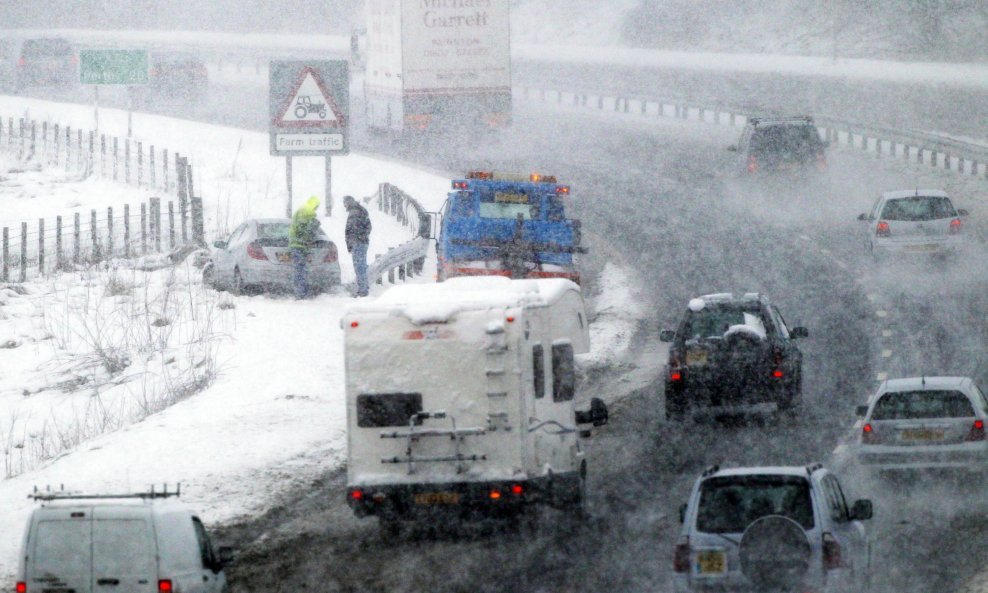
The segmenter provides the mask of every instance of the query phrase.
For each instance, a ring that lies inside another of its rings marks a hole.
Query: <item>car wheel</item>
[[[231,291],[233,295],[240,296],[245,294],[245,287],[242,276],[240,272],[239,268],[234,270],[234,275],[233,282],[231,287]]]
[[[565,507],[565,511],[571,518],[579,521],[583,521],[589,517],[586,507],[587,496],[586,475],[586,463],[584,462],[581,466],[576,494],[568,503]]]
[[[685,419],[687,409],[686,398],[684,393],[675,394],[668,383],[665,390],[665,417],[667,422],[682,423]]]
[[[388,541],[392,541],[400,537],[402,533],[402,523],[400,519],[393,517],[379,516],[379,532],[382,540]]]

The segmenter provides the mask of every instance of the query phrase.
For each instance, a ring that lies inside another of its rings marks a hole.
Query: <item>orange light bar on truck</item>
[[[493,172],[479,171],[472,171],[467,173],[466,178],[469,179],[494,180],[494,176]]]
[[[466,174],[466,179],[491,180],[514,182],[556,183],[557,179],[555,176],[545,175],[538,173],[525,174],[497,173],[486,171],[471,171]]]
[[[570,194],[570,187],[568,186],[563,186],[561,185],[556,187],[556,193],[562,195],[566,195]]]

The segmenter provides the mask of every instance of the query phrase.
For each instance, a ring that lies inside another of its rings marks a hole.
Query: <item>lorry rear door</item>
[[[157,590],[158,582],[157,559],[157,547],[154,542],[149,516],[144,513],[136,514],[131,509],[107,508],[94,508],[92,539],[93,593],[119,593],[125,591],[129,593],[151,593]]]
[[[37,520],[33,528],[33,536],[29,539],[27,569],[27,591],[74,591],[78,593],[92,593],[92,523],[91,508],[71,508],[50,508],[37,511]]]

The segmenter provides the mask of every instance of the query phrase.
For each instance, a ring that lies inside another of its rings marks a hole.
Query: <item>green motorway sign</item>
[[[147,50],[110,50],[81,50],[79,54],[80,60],[80,83],[86,85],[140,85],[149,83],[149,59]]]

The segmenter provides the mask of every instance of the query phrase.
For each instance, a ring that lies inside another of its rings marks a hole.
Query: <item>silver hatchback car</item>
[[[238,226],[226,240],[215,241],[210,260],[204,268],[203,275],[205,283],[219,289],[225,288],[236,294],[241,294],[249,289],[261,289],[269,291],[282,291],[291,290],[293,286],[293,267],[288,235],[291,224],[290,219],[252,219]],[[341,275],[336,245],[320,230],[319,238],[309,255],[308,283],[315,291],[325,291],[340,284]]]
[[[858,220],[865,223],[865,247],[876,257],[885,254],[934,254],[954,252],[963,246],[965,238],[962,229],[962,218],[969,213],[965,210],[955,208],[948,195],[941,190],[925,189],[885,192],[874,204],[869,213],[859,215]]]

